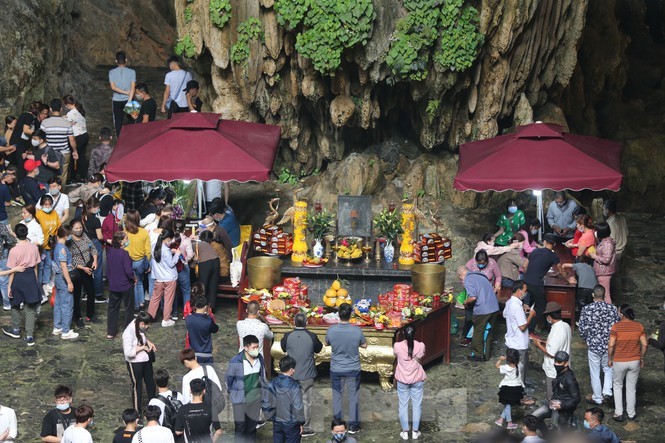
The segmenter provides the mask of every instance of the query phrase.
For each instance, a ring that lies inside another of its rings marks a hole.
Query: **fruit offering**
[[[351,304],[352,302],[347,290],[343,288],[340,280],[335,280],[332,284],[330,288],[326,290],[323,299],[324,304],[329,307],[338,307],[345,303]]]
[[[362,257],[363,252],[361,248],[357,243],[351,239],[345,238],[341,242],[337,250],[337,257],[343,259],[350,260],[360,258]]]

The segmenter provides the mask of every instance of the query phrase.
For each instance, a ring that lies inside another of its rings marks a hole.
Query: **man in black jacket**
[[[273,443],[300,443],[305,420],[300,385],[293,377],[297,365],[295,359],[287,355],[279,361],[280,372],[279,376],[273,379],[263,393],[262,408],[266,418],[273,421]]]
[[[304,408],[305,422],[303,428],[303,437],[313,436],[315,433],[310,427],[311,410],[314,381],[317,375],[317,372],[314,359],[314,354],[318,353],[323,349],[323,344],[315,334],[306,329],[307,319],[305,313],[298,313],[294,318],[295,326],[294,330],[285,334],[281,341],[281,349],[296,361],[296,369],[292,378],[300,383]]]
[[[572,371],[569,366],[570,355],[564,351],[558,351],[554,357],[554,365],[557,372],[557,375],[553,383],[553,391],[552,400],[547,404],[534,411],[533,415],[539,419],[539,428],[544,435],[547,431],[544,421],[545,418],[552,417],[554,423],[561,429],[575,429],[577,425],[574,415],[575,410],[579,403],[581,398],[578,383]]]

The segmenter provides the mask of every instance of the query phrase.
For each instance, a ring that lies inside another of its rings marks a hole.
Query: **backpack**
[[[161,395],[156,396],[157,399],[164,403],[164,410],[162,426],[169,428],[173,432],[175,432],[175,428],[177,413],[182,405],[181,401],[177,399],[177,393],[175,396],[171,396],[165,397]]]
[[[208,377],[207,370],[207,365],[203,365],[204,375],[203,380],[205,383],[205,393],[203,401],[206,406],[210,409],[213,421],[217,420],[219,415],[224,409],[226,404],[224,396],[219,386]]]

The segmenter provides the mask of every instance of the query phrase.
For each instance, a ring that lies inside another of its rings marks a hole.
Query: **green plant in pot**
[[[334,215],[324,209],[320,211],[316,210],[308,213],[306,221],[308,231],[310,232],[316,243],[312,251],[314,257],[319,258],[323,257],[324,249],[322,239],[327,235],[331,233],[332,228],[334,225]]]
[[[403,231],[401,225],[401,212],[396,210],[392,210],[385,208],[374,219],[374,226],[377,232],[386,239],[386,243],[384,247],[384,257],[387,262],[392,262],[394,258],[394,243],[397,238]]]

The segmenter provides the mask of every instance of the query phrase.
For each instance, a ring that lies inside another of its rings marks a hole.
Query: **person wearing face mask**
[[[518,370],[523,383],[526,383],[526,375],[528,367],[529,357],[529,345],[528,324],[535,315],[536,311],[524,305],[523,300],[526,295],[526,286],[522,281],[518,280],[513,283],[511,296],[505,305],[503,313],[506,323],[505,345],[507,349],[515,349],[519,354],[519,359]]]
[[[113,235],[111,247],[107,249],[106,266],[106,271],[109,287],[109,296],[106,339],[112,340],[117,335],[118,327],[118,320],[121,302],[124,306],[124,319],[122,323],[122,328],[124,328],[132,321],[134,310],[134,286],[136,278],[132,268],[132,261],[128,252],[124,249],[129,243],[129,239],[124,231],[116,231]]]
[[[100,128],[100,132],[99,139],[101,143],[93,148],[90,154],[90,159],[87,171],[88,175],[99,173],[102,165],[107,163],[113,151],[113,146],[111,145],[112,135],[111,129],[107,127]]]
[[[569,366],[570,354],[564,351],[557,351],[553,358],[556,376],[553,382],[553,388],[552,397],[547,404],[542,406],[532,413],[539,421],[539,427],[544,436],[548,432],[545,426],[544,419],[552,417],[554,423],[561,431],[577,429],[577,424],[574,413],[581,399],[578,383],[574,374]]]
[[[36,219],[36,213],[35,206],[31,204],[22,207],[21,212],[21,223],[28,227],[28,240],[32,243],[40,247],[44,244],[44,236],[43,231],[39,223]]]
[[[95,315],[95,301],[93,300],[94,288],[94,271],[97,267],[97,251],[93,244],[84,231],[82,222],[78,219],[71,222],[72,234],[72,238],[70,250],[72,254],[72,261],[79,277],[74,282],[74,318],[79,329],[85,327],[81,314],[81,295],[83,287],[88,295],[88,299],[86,303],[86,320],[93,323],[100,323],[101,321]]]
[[[542,367],[546,377],[547,400],[553,399],[553,391],[558,371],[555,367],[555,356],[560,352],[570,354],[572,341],[572,332],[571,328],[566,322],[562,321],[561,316],[562,306],[556,302],[548,302],[544,311],[548,323],[551,324],[551,329],[546,341],[540,339],[535,337],[530,337],[533,343],[543,354],[543,362]],[[565,360],[568,364],[569,357]]]
[[[346,422],[342,419],[334,418],[331,423],[331,431],[332,435],[331,438],[327,443],[357,443],[355,438],[347,434],[347,426]]]
[[[541,223],[538,218],[534,218],[529,221],[528,230],[525,224],[519,232],[525,239],[523,244],[521,254],[526,258],[532,252],[536,249],[542,247],[538,242],[538,235],[540,231],[541,227]]]
[[[64,159],[61,153],[51,148],[47,143],[44,131],[38,130],[33,135],[31,141],[33,148],[34,154],[26,156],[28,159],[39,160],[41,164],[38,169],[38,173],[35,178],[41,187],[46,188],[48,182],[52,177],[56,177],[60,175]]]
[[[142,405],[142,385],[144,382],[149,399],[154,398],[156,394],[156,385],[154,379],[153,366],[154,356],[157,349],[153,343],[148,339],[146,334],[150,326],[153,321],[153,317],[148,313],[144,312],[140,312],[135,319],[130,322],[125,329],[122,336],[124,357],[130,378],[131,386],[132,404],[135,410],[143,410]]]
[[[69,193],[70,202],[77,207],[74,218],[80,218],[83,211],[85,202],[89,200],[91,197],[95,196],[99,199],[101,195],[110,193],[110,190],[104,186],[104,178],[100,173],[96,173],[88,177],[88,182]]]
[[[102,230],[103,244],[106,248],[111,247],[114,234],[121,229],[122,223],[124,216],[124,202],[116,198],[113,202],[110,212],[104,219],[102,223]]]
[[[511,239],[515,233],[517,233],[526,222],[525,216],[522,210],[518,209],[516,200],[511,198],[506,201],[506,212],[500,216],[496,224],[499,229],[494,235],[495,239],[495,244],[499,246],[504,246],[509,245]]]
[[[565,239],[569,239],[573,237],[576,224],[573,212],[577,206],[577,204],[573,199],[568,199],[564,191],[557,191],[554,195],[554,200],[549,205],[546,217],[549,225],[553,232],[555,234]]]
[[[252,335],[248,335],[243,338],[243,350],[230,360],[226,375],[227,388],[229,393],[229,398],[232,404],[235,429],[235,442],[255,442],[257,426],[260,419],[262,392],[266,385],[265,366],[263,357],[259,351],[259,339]]]
[[[529,324],[529,329],[530,333],[534,333],[537,326],[543,327],[543,313],[546,303],[546,297],[544,285],[544,278],[551,268],[556,268],[558,274],[565,275],[558,256],[553,250],[557,240],[556,234],[548,233],[543,238],[545,247],[534,250],[529,256],[529,265],[523,276],[523,280],[527,285],[527,291],[530,298],[529,302],[534,304],[537,314]]]
[[[626,219],[622,214],[617,213],[617,199],[609,199],[604,202],[603,209],[603,215],[610,228],[610,236],[614,239],[616,247],[616,257],[617,263],[619,263],[625,251],[628,237],[628,229]]]
[[[42,228],[44,241],[41,246],[44,252],[44,258],[39,267],[39,281],[44,291],[42,303],[45,303],[53,290],[54,285],[51,281],[51,263],[52,265],[51,255],[52,247],[49,240],[56,237],[58,229],[61,224],[59,216],[53,210],[53,197],[46,193],[40,200],[41,209],[37,210],[35,219],[36,218]]]
[[[24,162],[23,166],[27,174],[21,180],[19,186],[21,196],[26,204],[27,205],[36,205],[45,191],[39,184],[36,179],[39,172],[39,167],[42,161],[29,159]]]
[[[499,293],[503,276],[496,261],[492,258],[489,258],[487,251],[481,250],[476,253],[474,258],[469,260],[466,264],[467,270],[474,272],[479,272],[485,275],[494,288],[495,293]]]
[[[69,218],[69,213],[70,201],[68,195],[62,192],[62,181],[57,177],[52,177],[47,181],[48,193],[53,199],[53,209],[60,219],[61,224],[66,222]],[[41,202],[36,205],[36,209],[41,209]]]
[[[49,443],[60,443],[67,427],[76,424],[75,409],[71,404],[73,395],[72,389],[68,386],[62,385],[58,385],[55,390],[55,408],[49,411],[42,420],[42,424],[40,436],[42,442]]]
[[[603,410],[597,407],[593,407],[585,411],[584,420],[584,428],[588,430],[586,437],[593,443],[620,443],[619,437],[607,426],[602,424],[605,414]]]
[[[150,96],[149,92],[148,85],[144,83],[139,83],[136,87],[136,93],[135,97],[141,102],[141,106],[138,118],[137,117],[136,123],[146,123],[154,121],[156,117],[157,107],[156,101]]]

